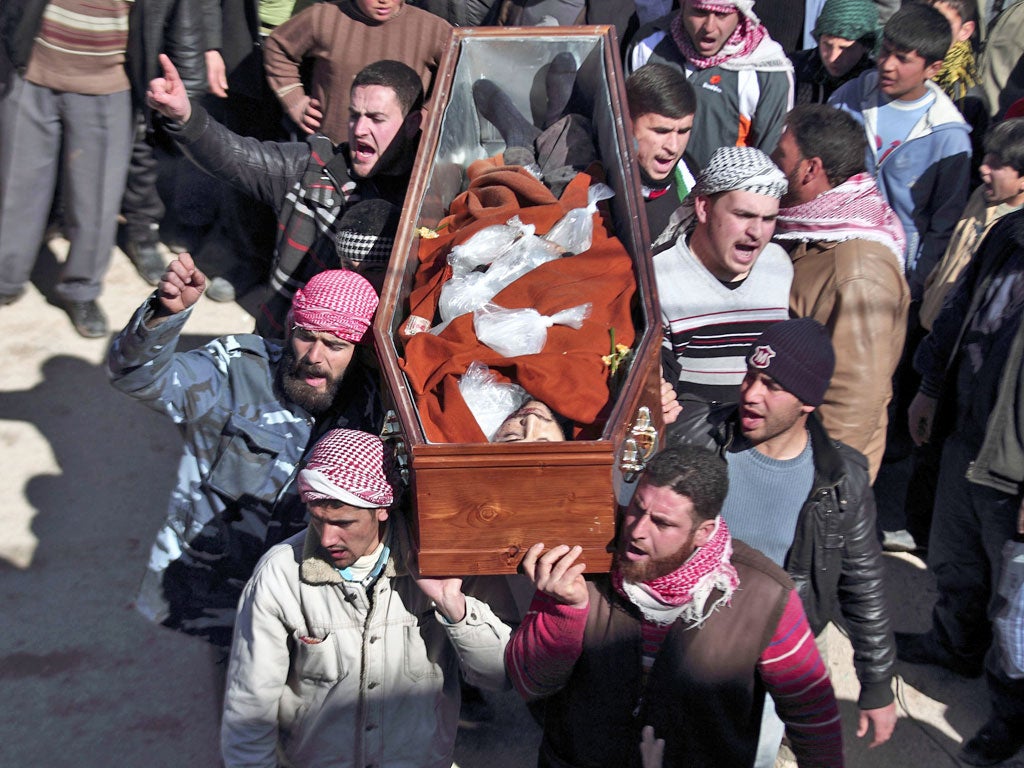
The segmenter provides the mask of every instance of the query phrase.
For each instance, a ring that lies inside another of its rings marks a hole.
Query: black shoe
[[[963,744],[959,756],[963,762],[977,766],[991,766],[1002,762],[1014,756],[1024,745],[1024,729],[1014,729],[1004,720],[992,717],[974,736]]]
[[[467,730],[474,730],[494,720],[494,711],[479,689],[461,680],[461,701],[458,727]]]
[[[155,242],[143,242],[130,240],[125,243],[125,252],[141,277],[148,283],[154,286],[158,284],[165,271],[165,265]]]
[[[107,319],[95,300],[88,301],[66,301],[64,307],[76,331],[85,338],[98,338],[107,335]]]
[[[957,656],[943,648],[930,632],[918,634],[895,632],[897,658],[907,663],[937,665],[966,678],[977,678],[983,673],[982,660],[974,661]]]

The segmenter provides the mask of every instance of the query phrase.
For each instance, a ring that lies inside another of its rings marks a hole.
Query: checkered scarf
[[[639,608],[647,620],[664,624],[682,618],[687,625],[698,627],[719,607],[728,604],[739,583],[738,573],[731,563],[732,548],[731,535],[723,518],[719,515],[715,520],[716,526],[707,542],[693,553],[684,564],[670,574],[639,584],[624,583],[620,570],[614,569],[611,575],[613,586],[621,595]],[[706,603],[715,589],[722,594],[708,607]]]
[[[361,233],[351,230],[343,230],[338,233],[336,241],[337,250],[343,264],[354,262],[388,263],[395,238]]]
[[[903,270],[906,239],[903,228],[896,214],[881,195],[872,176],[866,172],[855,175],[843,183],[805,203],[780,210],[776,223],[775,240],[842,242],[853,239],[864,239],[880,243],[892,251]]]
[[[740,20],[732,34],[717,53],[708,57],[703,57],[697,52],[683,23],[683,12],[678,12],[671,22],[670,31],[674,41],[691,65],[701,70],[720,65],[732,59],[751,56],[768,33],[752,9],[754,2],[723,2],[715,3],[698,0],[688,0],[694,8],[720,13],[741,12]]]
[[[656,247],[676,239],[680,234],[692,232],[696,225],[696,219],[694,207],[696,196],[709,195],[740,189],[781,199],[789,187],[785,176],[766,154],[755,148],[747,147],[721,147],[714,153],[705,169],[698,178],[691,191],[672,215],[668,224],[652,245]]]
[[[314,275],[295,295],[292,302],[292,314],[295,324],[309,331],[329,332],[341,339],[355,343],[361,340],[371,322],[378,303],[378,296],[369,282],[354,272],[346,270],[328,270]]]
[[[316,445],[305,468],[299,472],[297,483],[303,503],[332,499],[357,507],[374,509],[390,506],[394,500],[394,488],[389,479],[392,475],[391,456],[379,438],[364,432],[344,429],[336,429],[328,431]]]
[[[344,267],[365,262],[374,263],[387,263],[390,259],[399,220],[400,211],[398,207],[383,199],[371,199],[362,201],[350,206],[338,224],[338,231],[335,242],[340,264]]]
[[[721,147],[714,152],[705,168],[696,181],[691,194],[695,196],[738,190],[779,198],[788,190],[788,183],[785,176],[766,154],[756,148],[748,147]]]

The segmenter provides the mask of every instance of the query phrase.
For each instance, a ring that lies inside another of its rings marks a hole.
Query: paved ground
[[[40,261],[27,295],[16,305],[0,309],[0,462],[3,481],[0,505],[0,766],[165,768],[218,765],[219,674],[205,645],[149,624],[133,611],[130,603],[171,488],[180,442],[168,421],[119,395],[107,383],[102,363],[107,341],[79,339],[52,298],[52,288],[66,244],[58,240]],[[837,633],[831,639],[831,667],[847,727],[847,765],[939,768],[958,765],[954,756],[961,737],[971,735],[988,714],[983,684],[929,668],[902,665],[898,691],[903,711],[892,742],[869,753],[854,737],[856,686],[846,641]],[[515,695],[494,698],[502,724],[460,734],[457,762],[463,768],[506,768],[534,766],[538,734]],[[934,587],[921,562],[912,556],[886,556],[890,595],[897,629],[926,629]],[[150,291],[118,251],[101,302],[117,329]],[[252,320],[242,308],[203,300],[183,341],[192,346],[221,333],[250,329]],[[1024,766],[1021,756],[1005,765]]]

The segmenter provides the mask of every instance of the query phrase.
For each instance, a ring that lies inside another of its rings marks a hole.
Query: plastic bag
[[[460,277],[453,277],[442,286],[438,304],[439,313],[444,323],[448,323],[455,318],[483,306],[498,293],[517,279],[544,263],[559,258],[561,253],[558,247],[542,238],[531,235],[519,239],[511,248],[494,260],[486,272],[474,271]]]
[[[528,394],[521,386],[510,383],[499,383],[493,371],[479,361],[473,361],[459,381],[459,389],[462,397],[488,441],[492,441],[494,435],[506,419],[526,402]]]
[[[607,184],[599,183],[588,188],[588,204],[586,208],[577,208],[570,211],[558,221],[543,238],[554,243],[570,253],[577,254],[587,251],[591,247],[593,232],[593,216],[597,211],[597,203],[614,196],[614,191]]]
[[[520,238],[531,236],[535,233],[535,225],[524,225],[516,215],[508,220],[507,224],[490,226],[480,230],[463,243],[452,248],[447,260],[453,271],[453,277],[461,277],[469,274],[479,267],[491,263],[498,257],[510,249]]]
[[[478,340],[505,357],[516,357],[522,355],[538,354],[542,351],[547,339],[547,328],[557,324],[579,329],[590,314],[592,304],[588,303],[560,311],[550,316],[543,316],[533,308],[515,309],[505,309],[491,302],[474,311],[474,329]]]

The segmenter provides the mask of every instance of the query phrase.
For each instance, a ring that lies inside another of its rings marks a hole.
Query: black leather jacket
[[[132,87],[133,100],[137,108],[149,111],[145,98],[149,82],[163,73],[158,58],[160,53],[166,53],[175,65],[189,95],[194,97],[202,95],[206,89],[206,74],[204,58],[205,40],[198,0],[135,0],[131,12],[126,57],[126,67]]]
[[[801,597],[812,631],[818,635],[831,620],[846,628],[854,650],[854,662],[861,690],[857,705],[863,710],[887,706],[893,699],[891,684],[895,659],[894,640],[883,589],[884,570],[876,527],[876,510],[865,457],[847,445],[831,439],[813,412],[807,423],[813,446],[814,480],[811,492],[800,512],[793,541],[784,565]],[[704,445],[722,454],[731,449],[742,449],[735,406],[713,410],[702,424],[669,429],[669,441]]]

